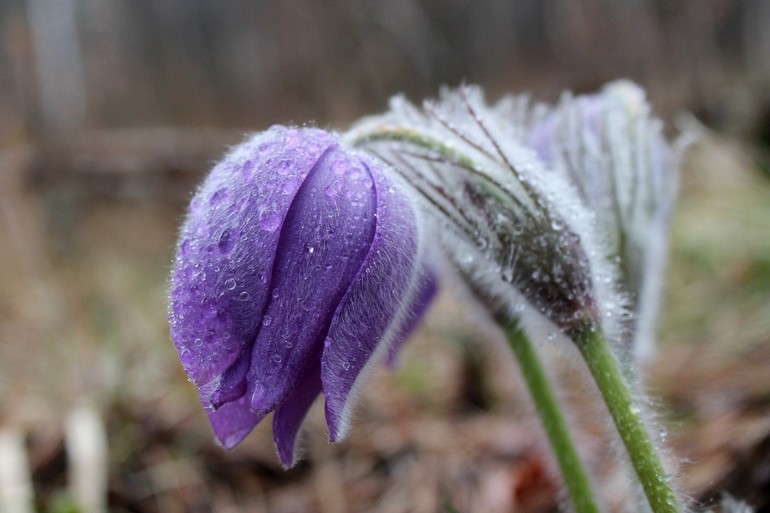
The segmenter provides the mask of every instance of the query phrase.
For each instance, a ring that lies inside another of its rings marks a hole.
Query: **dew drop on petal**
[[[242,301],[248,301],[250,298],[250,296],[248,292],[244,291],[239,294],[239,299]]]
[[[228,278],[224,283],[225,288],[228,290],[233,290],[235,289],[237,285],[236,281],[232,278]]]
[[[299,185],[299,180],[288,180],[284,185],[282,189],[282,191],[284,195],[290,195],[295,193]]]
[[[261,228],[268,232],[274,232],[279,226],[281,222],[280,216],[275,214],[271,214],[263,218],[261,222]]]
[[[224,188],[220,188],[211,195],[209,202],[211,206],[215,206],[219,203],[220,203],[222,199],[224,199],[226,192]]]
[[[290,168],[291,162],[290,160],[285,159],[280,161],[277,165],[277,169],[279,174],[286,174],[290,172]]]
[[[218,247],[221,253],[227,253],[232,250],[233,242],[232,231],[228,228],[221,233],[218,243]]]

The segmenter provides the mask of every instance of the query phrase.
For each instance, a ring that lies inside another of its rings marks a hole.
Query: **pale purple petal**
[[[253,412],[249,407],[246,397],[241,397],[240,399],[225,404],[220,408],[215,411],[209,411],[208,416],[216,437],[220,444],[227,449],[232,449],[246,437],[262,419],[264,417]]]
[[[358,271],[371,246],[375,227],[375,202],[374,183],[366,166],[356,157],[336,147],[328,150],[317,163],[302,186],[286,219],[279,244],[272,278],[271,295],[253,350],[248,380],[252,408],[262,414],[272,410],[298,385],[298,380],[317,359],[336,308]]]
[[[326,404],[326,414],[330,440],[334,442],[346,434],[352,394],[356,385],[368,372],[363,372],[375,355],[384,355],[395,337],[404,319],[410,315],[406,300],[419,285],[419,237],[417,221],[411,204],[403,192],[385,179],[380,170],[372,169],[377,195],[377,228],[369,253],[336,312],[324,345],[321,374]]]
[[[192,200],[186,221],[181,230],[172,282],[170,314],[171,334],[189,378],[200,387],[220,376],[236,361],[254,340],[270,290],[269,282],[282,225],[291,203],[305,177],[323,152],[334,142],[331,136],[319,130],[301,131],[279,127],[254,137],[238,147],[213,169]],[[209,397],[200,397],[206,406]]]
[[[276,447],[281,460],[286,467],[291,467],[295,464],[297,456],[297,440],[301,425],[315,400],[321,394],[320,360],[316,360],[312,368],[306,373],[297,386],[275,410],[273,428]]]

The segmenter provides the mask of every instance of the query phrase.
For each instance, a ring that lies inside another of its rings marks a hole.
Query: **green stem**
[[[599,511],[587,474],[579,457],[565,419],[563,415],[557,398],[538,355],[529,338],[517,323],[507,329],[508,342],[518,361],[523,375],[561,471],[567,489],[577,513],[598,513]]]
[[[615,423],[635,471],[642,486],[653,513],[677,513],[679,510],[677,497],[669,482],[658,455],[641,416],[641,408],[635,404],[617,361],[600,330],[585,329],[577,339],[577,344],[589,369],[595,380]]]

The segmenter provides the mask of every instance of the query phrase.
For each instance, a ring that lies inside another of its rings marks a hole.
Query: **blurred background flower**
[[[555,102],[563,89],[593,93],[604,83],[624,76],[644,86],[656,114],[669,121],[685,110],[696,116],[679,118],[701,131],[701,140],[686,161],[680,202],[673,216],[670,265],[660,329],[661,356],[649,363],[649,382],[659,394],[673,452],[688,460],[682,487],[707,504],[722,488],[758,507],[768,504],[770,361],[770,166],[770,4],[763,0],[644,1],[550,0],[245,1],[161,0],[150,2],[79,0],[5,0],[0,5],[0,380],[3,447],[16,462],[21,440],[28,468],[17,467],[15,487],[0,486],[0,500],[21,490],[22,500],[43,511],[96,511],[108,504],[110,511],[437,511],[446,498],[462,511],[547,511],[557,503],[555,473],[513,366],[493,342],[495,337],[457,298],[444,296],[409,348],[396,377],[376,372],[349,442],[331,448],[324,440],[322,411],[310,412],[319,428],[305,440],[311,458],[287,474],[279,473],[268,425],[231,454],[217,449],[169,340],[165,314],[174,239],[186,203],[206,169],[247,131],[291,122],[343,128],[362,115],[385,110],[388,97],[402,90],[413,101],[435,96],[440,84],[479,83],[492,101],[507,92],[534,92],[536,100]],[[600,481],[622,512],[627,492],[604,459],[604,447],[590,438],[582,445]],[[99,500],[83,497],[81,469],[107,475]],[[554,352],[553,360],[569,369],[569,353]],[[77,434],[106,432],[106,448],[99,437]],[[581,389],[567,399],[581,405]]]

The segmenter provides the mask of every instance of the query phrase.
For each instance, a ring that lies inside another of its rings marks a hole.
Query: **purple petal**
[[[256,412],[265,413],[272,410],[297,386],[298,382],[317,359],[336,308],[359,269],[371,246],[375,227],[375,197],[373,180],[366,166],[356,157],[336,147],[325,153],[310,173],[298,193],[286,219],[279,244],[272,278],[271,295],[253,350],[248,380],[250,386],[251,406]]]
[[[410,301],[410,306],[408,310],[409,315],[402,321],[402,325],[390,346],[387,357],[387,363],[390,367],[395,365],[402,346],[422,319],[428,307],[435,297],[438,290],[438,283],[436,275],[430,269],[424,268],[420,276],[417,288],[414,295]]]
[[[307,414],[315,400],[321,393],[320,362],[318,359],[315,365],[305,375],[294,390],[285,399],[278,407],[275,412],[273,425],[274,437],[278,453],[284,465],[288,468],[292,467],[296,461],[296,455],[297,439],[300,428]]]
[[[320,156],[334,141],[330,135],[318,130],[298,130],[276,127],[240,145],[215,167],[193,198],[186,221],[181,230],[172,280],[171,304],[169,317],[172,337],[188,376],[199,388],[219,377],[233,365],[254,340],[270,291],[269,282],[282,225],[292,202],[304,179]],[[202,395],[204,406],[210,400]]]
[[[368,373],[368,365],[386,353],[402,325],[410,316],[408,299],[419,286],[419,256],[418,225],[412,205],[400,189],[389,183],[377,168],[372,168],[377,194],[377,228],[370,250],[359,272],[336,311],[324,347],[321,375],[326,403],[326,416],[331,442],[345,436],[353,391]]]
[[[264,417],[257,414],[250,410],[248,402],[244,396],[238,400],[227,403],[217,410],[208,412],[209,419],[217,439],[222,446],[228,450],[233,448],[245,438]]]

